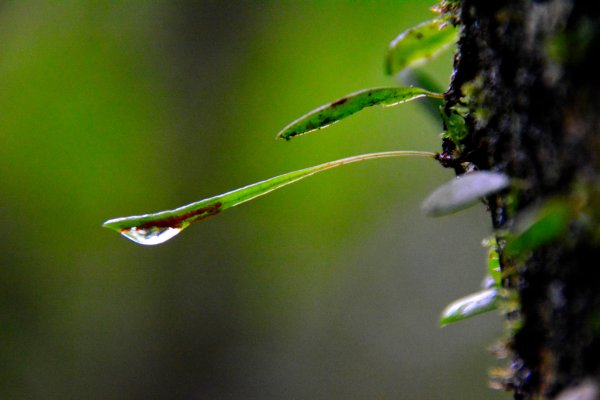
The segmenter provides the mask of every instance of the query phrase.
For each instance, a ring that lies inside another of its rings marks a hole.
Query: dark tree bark
[[[449,3],[462,30],[453,79],[446,97],[446,113],[459,102],[471,110],[467,119],[470,135],[458,146],[446,140],[441,160],[445,166],[453,167],[460,175],[468,162],[480,169],[500,171],[520,180],[514,189],[488,199],[494,227],[500,232],[513,230],[528,211],[555,198],[569,205],[568,228],[561,235],[523,254],[509,258],[505,247],[508,242],[500,235],[501,260],[504,273],[503,285],[518,292],[519,309],[506,315],[515,327],[507,346],[512,354],[511,375],[504,383],[518,399],[555,398],[568,389],[587,381],[592,394],[590,398],[598,398],[597,385],[600,374],[600,194],[599,186],[600,142],[600,4],[593,0],[464,0],[458,4]]]

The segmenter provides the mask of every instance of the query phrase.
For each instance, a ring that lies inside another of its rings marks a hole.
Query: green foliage
[[[112,219],[105,222],[103,226],[116,231],[139,244],[152,245],[164,243],[192,224],[217,214],[223,211],[320,172],[343,165],[370,159],[409,156],[435,158],[436,154],[430,152],[408,151],[392,151],[354,156],[291,172],[171,210],[150,214]],[[289,124],[278,133],[276,137],[289,140],[293,137],[324,128],[365,108],[377,105],[388,107],[426,96],[442,100],[444,95],[416,87],[385,87],[361,90],[315,109]],[[404,32],[391,43],[386,60],[387,72],[391,74],[409,67],[414,67],[432,58],[456,41],[457,31],[446,16],[419,25]],[[441,186],[428,197],[422,205],[427,214],[434,216],[446,215],[468,207],[482,198],[506,189],[510,184],[510,179],[504,174],[487,171],[477,171],[464,175]],[[454,301],[443,311],[440,323],[444,325],[465,319],[497,308],[501,278],[500,266],[496,243],[493,239],[489,242],[488,271],[490,278],[484,290]],[[467,106],[454,106],[449,115],[441,113],[446,129],[442,136],[451,140],[458,146],[469,135],[465,120],[469,112]],[[453,3],[443,2],[439,10],[443,13],[449,13]],[[532,241],[524,236],[520,240],[526,244]],[[545,220],[544,228],[555,220]]]
[[[460,106],[456,105],[451,108],[451,112],[449,116],[444,113],[443,111],[441,112],[442,118],[446,127],[446,131],[442,133],[442,137],[450,139],[459,149],[461,146],[460,142],[468,136],[468,129],[466,125],[465,119],[468,114],[468,108],[464,106]]]
[[[410,151],[392,151],[361,155],[331,162],[285,174],[220,195],[189,204],[176,209],[150,214],[112,219],[105,222],[103,226],[115,230],[139,244],[152,245],[163,243],[176,235],[191,224],[217,214],[227,209],[324,170],[353,162],[376,158],[398,156],[424,156],[434,158],[435,153]],[[442,94],[415,87],[385,87],[379,88],[365,89],[348,95],[312,111],[289,124],[278,133],[277,138],[289,139],[302,134],[324,128],[365,108],[377,105],[388,107],[426,96],[442,100]],[[393,41],[388,52],[387,64],[389,73],[396,72],[409,66],[415,66],[432,58],[456,40],[456,29],[444,17],[418,25],[406,31]],[[451,115],[446,124],[451,127],[450,134],[458,137],[464,135],[465,127],[460,125],[460,120]]]
[[[444,19],[436,19],[421,24],[407,30],[402,33],[390,43],[386,60],[386,72],[390,75],[401,71],[409,67],[416,67],[430,60],[442,52],[457,41],[457,29]]]
[[[215,398],[246,392],[248,384],[265,375],[271,378],[255,392],[257,397],[318,397],[325,393],[346,397],[464,398],[464,391],[482,391],[474,384],[451,395],[462,367],[444,372],[440,387],[398,385],[397,375],[412,362],[409,358],[386,364],[385,357],[371,357],[372,344],[387,349],[412,338],[410,330],[392,331],[417,314],[434,316],[418,318],[428,334],[416,339],[430,344],[418,356],[431,359],[445,333],[429,327],[438,318],[433,307],[453,285],[444,286],[421,305],[389,317],[389,308],[403,308],[415,282],[437,286],[442,274],[429,278],[430,268],[415,264],[408,254],[422,254],[433,244],[417,240],[432,222],[416,227],[403,218],[414,199],[431,185],[431,178],[452,174],[431,161],[386,159],[323,174],[198,225],[161,246],[144,247],[99,226],[109,218],[170,209],[286,172],[361,153],[399,149],[437,150],[439,121],[427,121],[420,107],[437,99],[425,98],[391,110],[372,109],[332,128],[332,133],[291,143],[272,140],[279,128],[318,105],[361,88],[394,85],[396,80],[382,75],[383,51],[405,22],[431,19],[421,2],[231,2],[225,7],[209,2],[38,2],[26,0],[3,2],[1,8],[2,168],[4,218],[21,221],[4,231],[2,273],[2,357],[0,398],[85,398],[92,399],[170,397],[173,388],[188,398],[208,387]],[[279,383],[289,370],[271,370],[298,352],[308,355],[289,367],[311,372],[285,388]],[[345,350],[349,337],[366,332],[375,324],[383,331],[355,352]],[[425,70],[445,84],[451,68],[449,53]],[[367,306],[371,322],[347,329],[348,316],[358,321]],[[360,378],[384,367],[389,372],[363,383]],[[460,257],[449,256],[445,271],[458,270]],[[440,375],[439,365],[419,374],[424,380]],[[350,358],[364,361],[350,371],[343,368]],[[477,243],[477,234],[470,230],[461,241]],[[433,234],[438,237],[452,228],[445,224]],[[465,244],[465,258],[475,258],[473,249]],[[229,384],[219,386],[225,373]],[[478,353],[477,345],[464,352]]]
[[[494,285],[500,288],[501,284],[502,272],[501,273],[500,257],[498,251],[498,247],[497,243],[496,238],[492,236],[492,237],[485,241],[483,243],[489,247],[488,256],[488,263],[487,265],[488,269],[488,273],[493,280]]]
[[[435,158],[435,153],[414,151],[392,151],[367,154],[342,159],[288,173],[235,190],[190,204],[176,209],[150,214],[112,219],[105,222],[102,226],[116,231],[134,242],[145,245],[154,245],[163,243],[175,236],[192,223],[200,221],[233,207],[320,172],[340,166],[365,160],[390,157],[420,157]]]
[[[154,245],[164,243],[192,224],[222,212],[227,209],[253,199],[322,171],[347,164],[375,158],[413,156],[435,158],[435,153],[412,151],[391,151],[387,152],[366,154],[342,159],[288,173],[174,209],[151,214],[112,219],[104,223],[104,227],[114,230],[137,243],[147,245]],[[289,140],[293,137],[324,128],[365,108],[377,105],[388,107],[426,96],[442,100],[444,95],[416,87],[385,87],[361,90],[319,107],[289,124],[278,133],[276,137]],[[391,74],[409,67],[414,67],[430,59],[455,42],[457,35],[456,28],[449,23],[446,17],[421,24],[404,32],[393,41],[387,55],[387,72]],[[449,214],[474,204],[482,198],[508,188],[511,180],[503,174],[486,171],[477,171],[462,176],[440,187],[425,200],[422,208],[430,215],[437,216]],[[465,319],[497,308],[500,283],[500,267],[495,240],[490,246],[488,269],[491,279],[490,284],[484,290],[453,302],[443,312],[440,323],[444,325]],[[454,106],[449,115],[441,113],[446,129],[442,136],[450,139],[458,146],[468,134],[465,118],[469,112],[466,106]],[[451,3],[445,2],[440,6],[442,12],[448,12]]]
[[[105,222],[103,226],[118,232],[128,239],[143,245],[156,245],[166,242],[194,223],[218,214],[226,210],[323,171],[356,162],[387,157],[423,157],[434,159],[438,156],[431,152],[409,151],[389,151],[354,156],[287,173],[222,194],[205,199],[171,210],[148,214],[112,219]],[[444,98],[443,94],[427,90],[435,86],[430,81],[423,87],[387,87],[366,89],[355,92],[315,109],[287,125],[277,134],[277,138],[288,140],[300,135],[325,128],[366,108],[378,105],[389,107],[423,97],[433,98],[433,102],[441,102]],[[391,43],[386,60],[387,74],[393,74],[408,68],[414,68],[431,59],[456,42],[458,31],[450,22],[451,16],[456,10],[456,1],[444,1],[440,6],[441,18],[421,24],[404,32]],[[488,171],[476,171],[465,174],[443,185],[433,192],[423,203],[423,211],[432,216],[447,215],[466,208],[486,197],[507,189],[511,183],[510,178],[504,174]],[[482,290],[454,301],[444,309],[439,322],[443,326],[494,310],[505,303],[503,297],[508,292],[501,288],[502,274],[496,241],[490,238],[487,268],[488,275]],[[451,140],[460,152],[469,132],[466,120],[471,110],[465,105],[456,105],[441,114],[445,129],[441,137]],[[512,242],[518,252],[548,240],[563,228],[556,219],[540,219],[541,229],[549,229],[551,233],[545,232],[541,235],[537,230],[532,233],[538,242],[530,238],[526,232]],[[418,79],[426,81],[427,75],[416,71],[409,71]],[[467,94],[461,101],[467,104],[472,91],[466,90]],[[434,112],[439,105],[435,103]]]
[[[391,151],[354,156],[291,172],[174,209],[156,213],[112,219],[105,222],[104,227],[117,231],[130,240],[143,245],[154,245],[164,243],[192,224],[218,214],[223,211],[320,172],[340,166],[365,160],[388,157],[419,157],[436,158],[436,154],[430,152],[410,151]],[[324,128],[365,108],[377,105],[388,107],[407,102],[425,96],[442,100],[442,94],[416,87],[385,87],[360,90],[317,108],[289,124],[278,133],[276,137],[289,140],[293,137]],[[444,17],[421,24],[404,32],[391,43],[386,60],[387,72],[391,74],[409,67],[414,67],[432,58],[456,41],[457,30],[449,21],[454,2],[443,2],[439,9]],[[506,189],[510,184],[510,179],[504,174],[487,171],[476,171],[462,176],[438,188],[423,202],[423,209],[430,215],[437,216],[452,213],[472,205],[482,198]],[[444,310],[440,322],[444,326],[497,308],[501,278],[499,258],[495,241],[491,239],[488,261],[489,278],[483,290],[455,301]],[[469,135],[465,120],[469,112],[467,106],[453,106],[449,115],[441,113],[446,129],[442,136],[451,140],[458,146]]]
[[[508,256],[520,256],[543,245],[545,245],[561,237],[566,230],[570,219],[573,213],[573,207],[569,201],[561,198],[550,200],[540,208],[532,211],[524,216],[517,224],[515,230],[508,235],[505,251]]]
[[[390,107],[422,97],[427,96],[435,98],[442,98],[441,94],[431,92],[424,89],[412,87],[390,87],[388,88],[376,88],[363,90],[350,94],[328,104],[322,106],[310,112],[289,124],[277,134],[277,138],[282,138],[288,140],[296,136],[324,128],[365,108],[377,105],[382,105],[385,107]]]

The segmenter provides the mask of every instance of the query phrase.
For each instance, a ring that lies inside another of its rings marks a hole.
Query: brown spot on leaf
[[[136,227],[138,229],[163,228],[180,228],[186,220],[197,216],[199,217],[193,221],[196,222],[202,220],[217,214],[222,210],[220,210],[222,203],[220,202],[216,202],[215,204],[177,216],[169,217],[157,220],[150,221],[143,223]]]
[[[331,102],[331,107],[336,107],[341,105],[347,102],[348,100],[348,98],[346,97],[344,97],[332,103]]]

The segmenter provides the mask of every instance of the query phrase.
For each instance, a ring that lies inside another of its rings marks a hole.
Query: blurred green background
[[[2,229],[0,279],[0,399],[501,399],[509,396],[487,389],[487,369],[497,363],[485,348],[501,336],[500,318],[492,314],[442,329],[437,326],[439,312],[450,300],[477,290],[484,273],[485,250],[479,243],[491,230],[482,206],[451,218],[431,220],[419,213],[420,200],[454,174],[427,160],[391,159],[367,162],[325,173],[194,226],[163,246],[142,247],[100,227],[109,218],[172,208],[295,169],[359,153],[397,149],[438,150],[440,126],[415,103],[391,109],[372,108],[326,130],[287,143],[273,140],[277,130],[314,107],[359,89],[396,83],[382,72],[386,45],[402,30],[433,17],[427,1],[174,2],[164,1],[0,1],[0,168]],[[452,70],[450,53],[426,68],[445,86]]]

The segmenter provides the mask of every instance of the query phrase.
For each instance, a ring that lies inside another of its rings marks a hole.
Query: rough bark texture
[[[557,197],[570,206],[568,229],[558,237],[524,254],[511,258],[503,254],[504,286],[518,291],[521,309],[506,316],[519,319],[520,327],[512,336],[508,346],[512,351],[512,376],[505,383],[517,399],[552,398],[587,379],[597,383],[600,376],[600,290],[599,199],[598,190],[600,155],[600,5],[590,0],[563,0],[543,1],[521,0],[464,0],[458,6],[457,15],[462,31],[452,84],[447,94],[446,112],[457,103],[466,104],[470,111],[467,121],[471,134],[458,146],[445,141],[441,161],[461,173],[467,161],[478,168],[501,171],[523,181],[511,192],[488,199],[494,227],[499,230],[511,230],[530,208]]]

